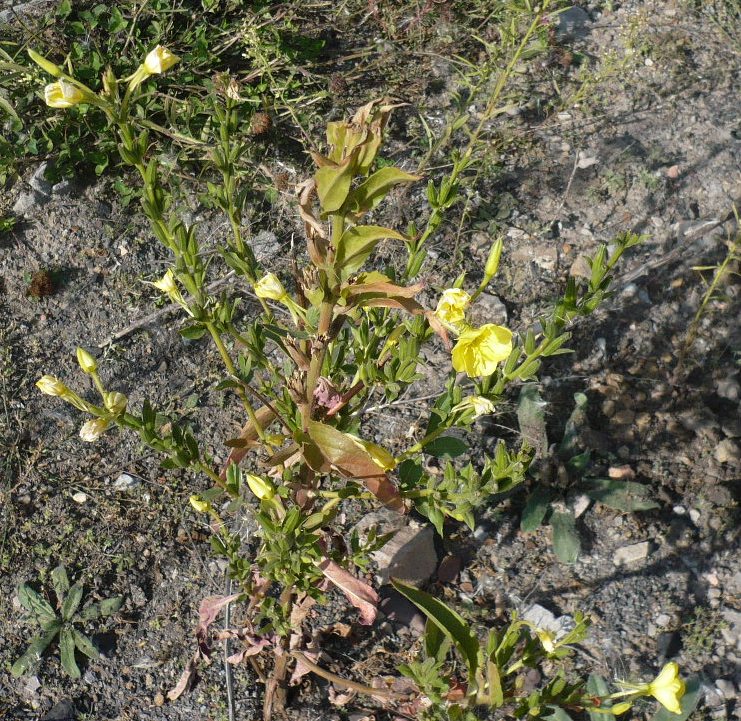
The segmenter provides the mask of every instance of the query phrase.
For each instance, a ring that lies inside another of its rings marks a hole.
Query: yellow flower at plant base
[[[47,85],[44,90],[45,103],[52,108],[64,109],[69,108],[84,102],[90,102],[91,99],[88,94],[75,85],[65,80],[61,79],[53,83]]]
[[[469,294],[462,289],[454,288],[444,290],[436,307],[435,314],[442,324],[450,329],[459,332],[463,328],[465,321],[465,312],[469,305],[471,299]]]
[[[52,396],[63,397],[69,390],[65,384],[54,376],[50,375],[44,375],[35,384],[42,393]]]
[[[148,53],[142,66],[146,71],[147,75],[162,74],[177,63],[180,58],[172,53],[171,51],[161,45],[157,45],[153,50]]]
[[[458,372],[464,372],[470,377],[481,377],[488,376],[495,372],[497,365],[508,357],[512,350],[512,332],[507,328],[493,324],[486,324],[478,328],[470,328],[462,332],[452,352],[452,366]]]
[[[548,654],[552,653],[557,648],[556,635],[552,631],[542,628],[536,627],[534,631],[540,641],[543,648]]]
[[[280,302],[285,302],[288,297],[286,290],[277,276],[273,273],[268,273],[254,284],[254,290],[256,295],[260,298],[274,300]]]
[[[95,418],[84,423],[79,432],[80,437],[83,441],[90,442],[96,441],[107,429],[111,423],[107,420],[102,418]]]

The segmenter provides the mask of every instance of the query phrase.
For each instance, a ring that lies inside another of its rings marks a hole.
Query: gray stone
[[[738,699],[735,685],[732,680],[722,679],[717,679],[715,685],[722,696],[727,700],[732,701]]]
[[[66,195],[70,195],[76,190],[75,186],[73,182],[67,179],[65,179],[53,185],[51,190],[53,195],[63,196]]]
[[[645,541],[634,544],[617,549],[612,560],[616,566],[625,565],[639,561],[646,558],[650,552],[650,541]]]
[[[557,41],[564,41],[583,37],[586,33],[586,25],[590,22],[590,18],[586,11],[578,7],[572,7],[559,14],[558,19],[558,26],[556,32]]]
[[[251,244],[255,252],[257,260],[262,262],[276,256],[280,253],[281,246],[275,234],[266,230],[260,230],[251,240]]]
[[[377,565],[380,583],[388,583],[391,578],[396,578],[415,585],[421,585],[431,578],[436,571],[438,560],[434,544],[434,529],[428,525],[420,525],[412,522],[396,532],[393,538],[384,546],[372,554],[373,559]]]
[[[127,491],[132,489],[138,486],[142,483],[142,479],[136,476],[126,473],[121,473],[115,481],[114,480],[113,486],[116,490]]]
[[[720,463],[735,463],[741,460],[741,450],[736,442],[730,439],[726,439],[718,443],[714,451],[714,458]]]
[[[72,495],[72,499],[79,504],[85,504],[88,499],[88,495],[83,492],[77,492]]]
[[[48,162],[43,162],[37,168],[29,180],[29,184],[33,190],[47,197],[51,195],[52,189],[52,185],[45,178],[45,174],[48,167]]]
[[[721,633],[726,644],[735,650],[741,651],[741,612],[735,610],[730,608],[726,608],[721,612],[722,618],[725,623],[721,629]]]
[[[476,322],[485,323],[491,323],[499,325],[506,325],[508,318],[508,313],[505,305],[497,295],[486,293],[482,293],[471,308],[471,316]]]
[[[12,209],[14,215],[19,216],[24,216],[29,214],[34,209],[44,204],[48,201],[48,197],[41,194],[33,190],[30,190],[19,195]]]
[[[717,395],[731,401],[738,401],[741,396],[741,386],[737,380],[731,377],[719,380],[716,384],[716,391]]]
[[[568,506],[571,510],[575,518],[578,518],[586,512],[592,502],[591,498],[585,494],[577,494],[566,500]]]

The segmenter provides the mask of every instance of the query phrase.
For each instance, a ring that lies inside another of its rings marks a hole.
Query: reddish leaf
[[[227,596],[211,596],[203,599],[199,607],[199,622],[196,631],[197,636],[206,633],[208,628],[214,621],[223,607],[235,600],[241,595],[241,592]]]
[[[253,444],[258,437],[257,432],[251,422],[247,422],[242,428],[239,439],[245,443],[245,447],[234,447],[230,453],[220,475],[221,480],[225,480],[227,469],[234,463],[239,464],[249,450],[248,446]],[[266,406],[263,406],[256,410],[255,414],[261,426],[265,428],[273,421],[275,416],[271,409]]]
[[[196,675],[198,662],[202,658],[198,650],[188,662],[175,687],[168,692],[167,696],[169,700],[174,701],[178,699],[186,690],[190,685]]]
[[[318,567],[329,581],[343,592],[348,599],[360,612],[360,623],[364,625],[372,625],[377,615],[377,607],[380,599],[373,588],[353,575],[333,561],[326,559],[319,563]]]

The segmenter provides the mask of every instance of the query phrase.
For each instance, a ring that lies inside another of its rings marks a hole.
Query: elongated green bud
[[[258,476],[250,474],[246,474],[246,479],[249,487],[255,496],[262,501],[270,501],[275,496],[276,490],[274,486],[268,481]]]
[[[96,372],[97,368],[97,363],[94,357],[89,352],[79,346],[76,351],[79,367],[87,374],[92,374]]]
[[[503,248],[502,237],[496,239],[491,247],[485,266],[485,278],[490,279],[497,273]]]
[[[56,78],[61,77],[63,74],[62,70],[55,64],[30,48],[27,51],[30,58],[34,62],[45,71]]]

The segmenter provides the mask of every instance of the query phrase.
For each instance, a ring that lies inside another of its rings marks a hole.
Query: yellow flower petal
[[[47,85],[44,90],[45,101],[47,105],[54,108],[65,109],[86,101],[86,95],[76,86],[60,78],[57,82]]]
[[[464,372],[470,377],[479,377],[488,376],[494,373],[498,364],[509,356],[512,349],[512,334],[510,330],[502,326],[487,324],[479,328],[471,328],[461,333],[452,353],[452,366],[458,372]]]
[[[146,72],[150,75],[163,73],[179,61],[179,57],[175,55],[165,47],[158,45],[146,56],[143,66]]]
[[[686,689],[684,681],[679,676],[679,668],[677,662],[669,662],[664,667],[656,678],[648,685],[647,693],[652,696],[668,710],[673,713],[678,714],[681,712],[681,701]]]
[[[270,299],[281,302],[285,301],[287,297],[287,293],[281,282],[274,273],[268,273],[255,283],[254,288],[255,293],[259,298]]]
[[[465,320],[465,312],[470,302],[470,295],[461,289],[455,288],[451,288],[445,290],[442,294],[436,307],[435,314],[442,323],[447,327],[455,331],[459,331]]]

